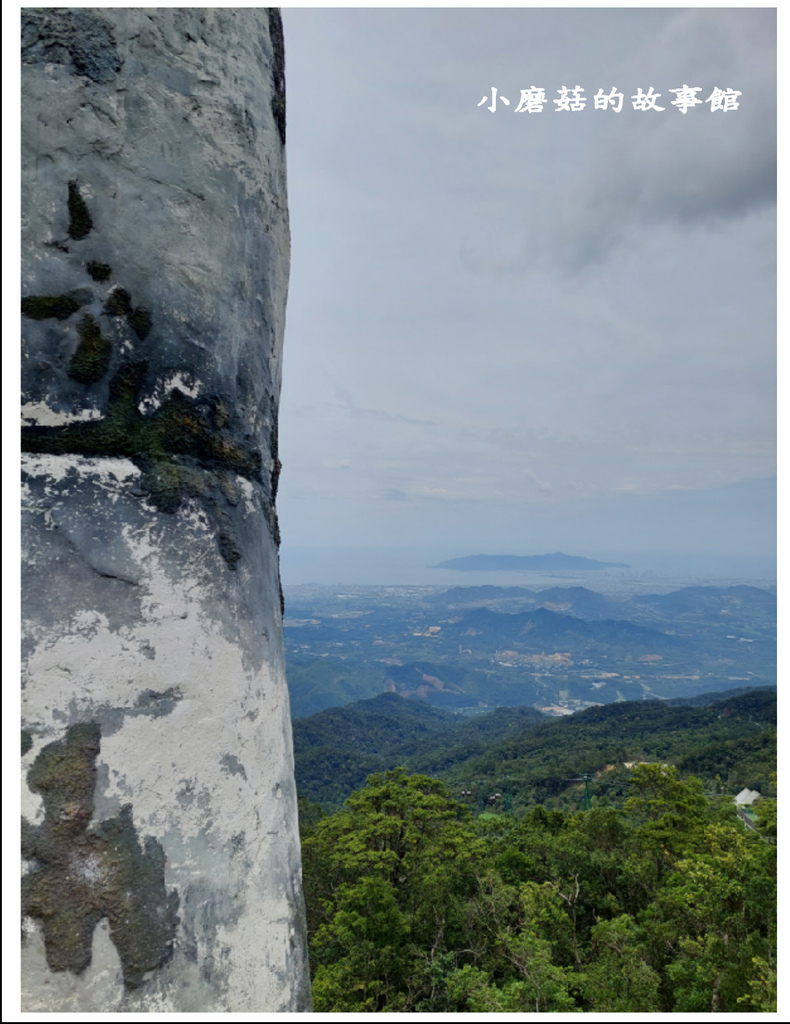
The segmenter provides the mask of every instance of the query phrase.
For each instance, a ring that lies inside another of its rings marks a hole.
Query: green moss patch
[[[68,377],[87,385],[99,382],[109,370],[112,350],[110,342],[102,337],[99,325],[93,316],[86,314],[81,319],[77,328],[80,341],[69,365]]]
[[[87,264],[86,268],[90,276],[96,281],[102,282],[106,281],[110,278],[112,271],[110,265],[94,261],[92,261]]]
[[[177,925],[178,897],[176,891],[167,892],[164,882],[165,855],[161,845],[149,836],[142,847],[134,827],[131,804],[124,807],[119,815],[91,827],[96,776],[96,760],[100,750],[100,728],[94,721],[71,726],[64,740],[44,746],[27,775],[29,788],[43,796],[45,808],[44,824],[34,828],[23,820],[23,856],[36,862],[36,867],[22,879],[22,913],[42,922],[48,967],[52,970],[80,974],[90,965],[93,930],[102,918],[108,918],[111,938],[120,957],[126,988],[138,988],[147,973],[159,968],[171,958]]]
[[[21,299],[21,311],[24,317],[35,320],[45,320],[49,319],[66,320],[92,299],[92,295],[88,289],[78,289],[65,294],[48,296],[29,296]]]
[[[152,317],[150,312],[143,307],[133,308],[130,293],[121,287],[113,289],[105,305],[105,312],[114,316],[124,316],[141,341],[147,336],[152,326]]]
[[[112,379],[109,386],[110,399],[106,415],[100,421],[82,422],[56,427],[27,426],[22,429],[22,450],[31,453],[74,454],[89,457],[129,457],[143,472],[142,485],[157,510],[174,513],[186,497],[200,500],[206,512],[218,526],[220,551],[229,567],[234,569],[241,557],[240,546],[227,507],[236,503],[229,475],[236,474],[263,484],[261,455],[250,442],[235,439],[227,425],[227,410],[221,401],[199,402],[174,389],[155,413],[143,417],[138,407],[147,372],[147,363],[126,363]],[[273,538],[279,544],[279,532],[273,505],[266,501],[264,511]]]
[[[227,429],[218,429],[212,410],[174,389],[154,414],[145,417],[138,410],[139,395],[148,370],[146,363],[130,363],[123,366],[110,383],[110,401],[106,416],[100,421],[75,423],[60,427],[27,427],[23,429],[23,450],[29,452],[93,456],[140,457],[169,460],[171,456],[187,457],[201,467],[231,470],[252,480],[261,481],[261,456],[250,444],[235,441]]]
[[[105,306],[105,312],[111,315],[128,317],[132,312],[131,296],[127,290],[121,287],[116,287],[110,294],[107,299]]]
[[[131,312],[127,317],[127,321],[137,335],[140,340],[144,340],[150,331],[152,326],[152,318],[150,312],[142,307],[138,307]]]
[[[246,436],[240,437],[238,428],[234,431],[228,406],[219,398],[196,401],[174,388],[153,414],[144,416],[139,410],[148,371],[146,362],[126,362],[109,382],[109,402],[104,416],[99,420],[77,422],[56,427],[28,426],[22,428],[22,451],[31,453],[131,459],[142,472],[142,488],[153,505],[160,511],[173,514],[187,497],[197,499],[217,527],[219,549],[228,567],[234,569],[241,558],[241,548],[231,507],[239,502],[233,477],[235,473],[264,486],[261,454]],[[98,320],[86,312],[77,325],[79,343],[69,363],[68,377],[85,385],[97,384],[109,373],[113,346],[102,334]],[[33,296],[22,299],[22,313],[29,318],[66,320],[94,297],[88,289],[57,296]],[[105,302],[103,314],[124,318],[139,340],[147,338],[154,324],[150,310],[134,306],[129,291],[119,286],[112,289]],[[92,228],[91,216],[76,181],[69,182],[69,234],[74,239],[84,238]],[[280,467],[275,433],[272,439],[274,470],[267,482],[271,488],[271,501],[261,495],[262,509],[275,543],[279,545],[279,531],[274,503]],[[283,84],[281,21],[277,13],[270,15],[275,49],[275,78]],[[108,281],[112,273],[110,265],[92,261],[85,266],[95,281]],[[284,133],[284,97],[280,127]]]
[[[93,227],[93,223],[87,206],[80,193],[77,181],[69,181],[68,189],[69,236],[73,239],[78,240],[87,236]]]

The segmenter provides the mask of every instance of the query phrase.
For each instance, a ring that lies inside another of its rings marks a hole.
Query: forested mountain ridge
[[[466,719],[454,713],[431,707],[422,701],[406,700],[392,692],[337,708],[333,708],[293,723],[297,785],[300,795],[328,807],[337,806],[373,772],[381,772],[412,760],[421,763],[431,758],[436,750],[445,751],[444,757],[452,756],[451,751],[459,747],[463,756],[484,752],[492,744],[548,718],[532,708],[507,708]]]
[[[732,695],[710,694],[708,703],[643,701],[601,705],[561,719],[547,717],[531,708],[503,708],[467,720],[390,693],[293,722],[297,786],[301,797],[334,808],[371,773],[401,766],[442,777],[457,795],[472,790],[471,803],[478,805],[494,793],[509,791],[517,810],[538,804],[579,807],[579,783],[568,777],[591,775],[587,786],[600,801],[619,803],[627,786],[628,772],[623,763],[638,761],[669,761],[681,771],[699,773],[709,787],[733,793],[744,786],[763,789],[776,767],[776,691],[754,689]]]

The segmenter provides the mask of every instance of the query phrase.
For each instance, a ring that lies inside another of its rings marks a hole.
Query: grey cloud
[[[285,536],[376,543],[430,536],[468,542],[490,529],[502,542],[518,536],[525,522],[540,524],[544,543],[564,550],[567,531],[611,536],[616,544],[634,509],[653,508],[663,496],[768,476],[773,472],[775,165],[774,10],[692,9],[285,10],[290,67],[289,184],[293,246],[280,441],[284,470],[279,497]],[[492,83],[506,90],[535,83],[553,92],[562,84],[633,92],[651,85],[662,94],[663,114],[586,110],[578,115],[492,115],[475,105]],[[683,115],[671,106],[668,89],[684,85],[741,89],[741,109],[724,115],[699,106]],[[696,522],[727,505],[722,495],[700,501]],[[747,512],[727,519],[734,545]],[[643,534],[661,525],[645,513]]]
[[[560,264],[574,271],[603,258],[628,234],[651,222],[691,226],[740,217],[776,200],[776,133],[775,44],[768,30],[775,12],[767,10],[742,11],[696,10],[677,13],[661,33],[620,69],[612,73],[627,94],[621,115],[607,113],[608,121],[591,143],[577,190],[570,192],[565,202],[543,212],[543,222],[533,222],[529,249],[533,252],[534,235],[544,235]],[[714,86],[741,90],[739,110],[713,112],[705,102],[683,114],[673,108],[670,90],[685,84],[703,87],[697,97],[705,101]],[[662,94],[663,113],[630,110],[631,83],[653,84]]]

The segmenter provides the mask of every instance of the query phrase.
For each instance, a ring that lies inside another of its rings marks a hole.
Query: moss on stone
[[[205,499],[209,496],[210,482],[206,477],[205,471],[194,465],[185,464],[175,458],[145,458],[136,460],[144,473],[143,487],[151,503],[161,512],[170,513],[176,512],[185,498]]]
[[[93,227],[93,223],[87,206],[80,193],[77,181],[69,181],[68,190],[69,234],[72,239],[78,240],[87,236]]]
[[[110,278],[112,271],[110,265],[94,261],[87,263],[87,271],[93,280],[103,282]]]
[[[27,775],[29,788],[43,797],[45,809],[45,818],[52,827],[71,832],[85,827],[93,812],[93,793],[95,782],[95,760],[100,748],[100,730],[98,724],[90,722],[71,727],[64,741],[49,744],[42,749]],[[65,807],[69,813],[62,813]]]
[[[44,320],[48,319],[67,320],[92,298],[91,293],[83,288],[65,294],[48,296],[29,296],[21,299],[21,312],[25,317],[35,320]]]
[[[232,472],[258,483],[263,483],[261,455],[250,442],[235,439],[229,428],[227,410],[221,401],[199,402],[174,389],[154,414],[143,416],[139,410],[141,393],[147,374],[147,363],[125,363],[110,381],[108,410],[101,420],[54,427],[29,426],[22,429],[22,450],[33,453],[71,454],[93,457],[129,457],[143,472],[142,485],[154,506],[162,512],[174,513],[185,498],[195,497],[218,526],[220,551],[229,567],[234,569],[241,556],[240,546],[229,516],[223,510],[237,501],[225,477]],[[265,500],[264,512],[274,539],[279,544],[279,532],[273,506]]]
[[[132,314],[132,310],[131,297],[128,291],[121,287],[113,289],[108,297],[105,306],[105,312],[111,315],[127,317]]]
[[[110,925],[110,935],[120,957],[126,987],[132,989],[139,986],[148,972],[158,969],[171,958],[178,920],[178,896],[175,889],[168,893],[164,880],[166,858],[162,846],[149,836],[141,846],[132,818],[132,806],[127,804],[122,809],[120,815],[97,826],[94,833],[97,847],[101,844],[103,865],[110,877],[102,895],[102,904]]]
[[[127,315],[127,321],[137,335],[140,340],[144,340],[150,331],[152,326],[152,317],[150,312],[146,308],[138,307]]]
[[[152,325],[152,317],[150,311],[142,307],[133,308],[130,293],[121,287],[113,289],[105,305],[105,312],[114,316],[124,316],[141,341],[150,333]]]
[[[29,426],[22,429],[22,448],[24,452],[95,457],[127,457],[142,470],[142,488],[153,505],[162,512],[175,513],[185,498],[196,498],[217,527],[219,549],[228,567],[234,569],[241,558],[241,547],[230,509],[240,500],[230,475],[238,474],[263,485],[261,455],[247,438],[234,437],[229,406],[219,398],[197,401],[174,388],[153,414],[143,415],[139,408],[148,372],[147,362],[129,362],[122,365],[109,383],[109,402],[104,416],[98,421],[72,423],[57,427]],[[69,364],[68,376],[85,385],[97,384],[109,371],[113,349],[93,315],[85,314],[78,325],[79,344]],[[66,319],[92,298],[89,289],[63,296],[30,297],[23,300],[23,314],[38,319]],[[105,302],[104,314],[124,318],[140,340],[146,339],[154,323],[149,309],[133,306],[131,294],[121,286],[113,288]],[[93,225],[75,180],[69,183],[70,230],[72,237],[84,237]],[[268,480],[272,491],[272,501],[263,498],[263,511],[275,542],[279,545],[279,530],[273,503],[280,468],[275,428],[272,434],[274,469]],[[94,280],[109,280],[111,266],[93,261],[85,266]],[[281,25],[277,14],[273,30],[281,48]],[[275,73],[283,77],[282,54],[280,50]]]
[[[259,482],[261,477],[261,457],[251,444],[234,440],[227,429],[218,429],[209,410],[177,389],[173,390],[155,413],[143,417],[138,408],[138,399],[147,371],[146,363],[130,363],[124,365],[110,382],[110,401],[106,416],[99,421],[75,423],[60,427],[23,427],[23,450],[31,452],[96,456],[144,457],[169,460],[171,456],[183,456],[205,468],[228,469]]]
[[[38,863],[22,880],[22,913],[41,921],[49,969],[80,974],[90,965],[93,930],[101,918],[108,918],[111,938],[119,954],[126,988],[138,987],[147,973],[160,967],[171,958],[177,923],[178,893],[167,892],[164,882],[165,857],[161,845],[149,837],[142,848],[133,824],[131,805],[126,805],[118,816],[91,827],[97,759],[100,749],[100,728],[94,721],[71,726],[64,740],[46,745],[27,774],[30,789],[43,795],[46,820],[36,829],[23,820],[23,856]]]
[[[25,729],[21,729],[21,756],[25,756],[33,746],[33,738],[31,732]]]
[[[70,362],[67,376],[86,385],[99,382],[105,375],[109,369],[112,351],[111,343],[102,336],[99,325],[95,318],[89,314],[85,314],[79,322],[77,329],[80,342]]]

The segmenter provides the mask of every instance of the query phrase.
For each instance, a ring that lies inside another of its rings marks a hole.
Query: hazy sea
[[[577,551],[569,546],[564,553],[607,561],[628,563],[629,568],[585,571],[531,572],[472,572],[432,568],[440,561],[475,554],[545,554],[537,551],[494,551],[422,548],[310,548],[282,546],[281,553],[281,574],[284,587],[307,585],[339,586],[519,586],[534,589],[556,586],[584,586],[591,590],[613,596],[641,593],[662,593],[688,586],[728,586],[741,584],[774,589],[776,585],[776,562],[769,558],[750,555],[648,552],[599,552]]]

